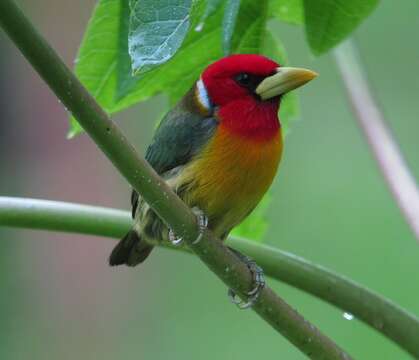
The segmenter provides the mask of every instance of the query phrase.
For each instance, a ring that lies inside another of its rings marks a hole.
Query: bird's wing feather
[[[213,117],[204,118],[198,114],[192,114],[184,111],[174,110],[163,119],[154,136],[151,144],[148,148],[146,154],[146,159],[155,170],[160,174],[162,174],[174,168],[187,163],[207,142],[213,133],[217,125],[217,121]]]
[[[188,163],[194,155],[198,154],[202,148],[209,140],[217,127],[218,121],[213,117],[204,117],[198,113],[188,111],[180,104],[168,113],[161,122],[155,133],[151,144],[147,149],[145,158],[155,170],[155,171],[161,175],[177,167]],[[132,215],[134,218],[138,202],[138,195],[134,189],[131,197],[132,211]]]

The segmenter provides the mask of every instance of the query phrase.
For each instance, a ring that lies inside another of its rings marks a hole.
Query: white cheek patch
[[[204,84],[202,79],[197,80],[196,97],[202,107],[209,111],[212,107],[210,99],[206,88]]]

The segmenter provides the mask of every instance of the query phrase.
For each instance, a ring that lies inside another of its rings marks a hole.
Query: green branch
[[[43,38],[12,0],[0,0],[0,24],[12,40],[44,80],[114,165],[126,179],[141,195],[164,221],[174,230],[215,274],[228,286],[243,297],[252,288],[252,276],[246,265],[242,262],[208,230],[205,231],[200,242],[192,244],[200,232],[194,216],[189,209],[154,171],[148,163],[138,155],[119,129],[111,120]],[[262,291],[258,301],[253,308],[261,317],[309,357],[319,359],[349,359],[348,355],[339,348],[334,342],[324,335],[275,294],[267,285]]]
[[[349,313],[382,333],[412,355],[419,358],[419,345],[417,340],[419,332],[419,319],[385,298],[346,278],[294,255],[265,245],[239,238],[230,238],[229,242],[232,246],[254,258],[264,269],[267,275],[307,292]],[[30,228],[78,233],[119,238],[125,234],[132,224],[132,220],[129,212],[105,208],[52,201],[16,198],[0,197],[0,225],[24,228]],[[169,247],[178,250],[186,250],[185,248]]]

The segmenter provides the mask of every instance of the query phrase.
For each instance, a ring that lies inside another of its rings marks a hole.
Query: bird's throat
[[[236,135],[257,141],[268,141],[276,137],[280,131],[280,123],[278,117],[279,101],[263,102],[251,98],[242,100],[235,101],[224,106],[219,109],[216,114],[221,126]]]

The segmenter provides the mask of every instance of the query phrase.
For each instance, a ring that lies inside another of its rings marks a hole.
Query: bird
[[[164,117],[157,128],[145,156],[146,160],[176,193],[197,215],[200,226],[206,227],[222,240],[226,239],[231,230],[245,219],[258,204],[272,183],[280,162],[283,150],[283,139],[281,123],[278,114],[282,98],[288,92],[305,84],[317,76],[315,72],[304,68],[284,67],[273,60],[259,54],[235,54],[220,59],[207,66],[188,92],[183,97]],[[142,263],[150,254],[154,246],[167,240],[175,244],[181,242],[134,189],[131,196],[133,227],[114,248],[109,258],[109,265],[114,266],[123,264],[132,267]],[[251,299],[243,305],[252,306],[264,282],[261,278],[262,270],[249,258],[232,249],[253,271],[256,287]],[[236,295],[231,291],[230,296]]]

